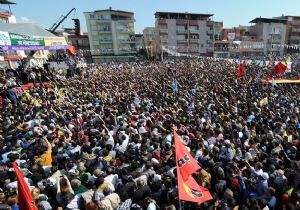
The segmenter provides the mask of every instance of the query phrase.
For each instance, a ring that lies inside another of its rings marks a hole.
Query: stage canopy
[[[68,49],[67,43],[64,37],[58,37],[36,24],[30,23],[16,23],[14,24],[0,23],[0,51],[23,50],[51,50]]]

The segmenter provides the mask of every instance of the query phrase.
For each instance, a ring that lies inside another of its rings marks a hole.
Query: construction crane
[[[76,8],[72,8],[68,13],[67,15],[63,16],[62,16],[57,20],[58,21],[54,23],[49,29],[50,32],[55,33],[55,32],[57,29],[61,24],[62,22],[63,24],[63,20],[64,22],[66,18],[74,11],[76,11]]]

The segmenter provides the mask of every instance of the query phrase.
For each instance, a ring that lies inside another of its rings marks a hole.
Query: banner
[[[0,31],[0,45],[11,45],[11,42],[10,37],[8,32],[4,32]]]
[[[66,46],[66,50],[68,48],[67,44],[68,45],[64,37],[46,37],[44,38],[45,46]]]
[[[8,45],[6,46],[0,46],[0,52],[3,51],[7,51],[24,50],[63,50],[68,49],[68,48],[67,44],[66,46],[28,46],[30,45],[26,46],[16,46]]]
[[[16,46],[44,46],[45,44],[43,38],[39,38],[31,36],[22,35],[11,33],[9,33],[11,42],[11,45]]]

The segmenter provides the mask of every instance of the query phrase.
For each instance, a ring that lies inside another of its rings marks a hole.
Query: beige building
[[[167,49],[174,52],[179,53],[198,55],[213,56],[213,48],[214,26],[214,21],[211,20],[212,14],[204,14],[184,13],[162,12],[156,12],[155,15],[156,21],[155,25],[156,35],[155,42],[156,40],[157,46],[156,53],[161,53],[162,49]]]
[[[134,21],[135,23],[134,13],[125,11],[113,10],[111,8],[107,10],[97,10],[93,12],[84,12],[85,15],[87,26],[91,51],[94,62],[108,61],[113,59],[122,60],[127,60],[134,57],[133,56],[135,53],[136,55]]]
[[[290,47],[288,47],[284,50],[288,53],[298,53],[298,49],[295,49],[289,45],[300,45],[300,16],[282,16],[277,18],[282,19],[283,19],[287,21],[286,24],[286,36],[285,43]]]

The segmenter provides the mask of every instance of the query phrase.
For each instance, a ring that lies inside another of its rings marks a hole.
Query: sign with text
[[[11,45],[11,42],[10,37],[8,32],[4,32],[0,31],[0,45]]]
[[[16,34],[10,33],[11,45],[16,46],[45,46],[43,38],[39,38],[31,36],[23,35]]]

